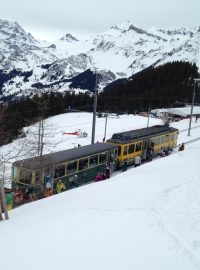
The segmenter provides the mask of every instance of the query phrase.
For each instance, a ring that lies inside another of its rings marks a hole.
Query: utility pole
[[[109,113],[106,113],[105,129],[104,134],[103,142],[105,142],[106,138],[107,122],[108,114]]]
[[[40,148],[41,144],[41,116],[39,119],[39,124],[38,137],[38,147],[37,152],[39,153],[37,153],[39,156],[40,152],[41,146]]]
[[[97,73],[95,69],[95,85],[94,92],[93,97],[94,95],[93,111],[93,118],[92,131],[92,135],[91,144],[94,144],[95,138],[95,134],[96,122],[96,118],[97,102],[98,91],[97,86]]]
[[[149,107],[148,114],[147,127],[148,128],[149,127],[149,123],[150,113],[150,109]]]
[[[195,98],[196,84],[196,83],[200,82],[200,79],[196,78],[194,80],[194,86],[193,93],[192,102],[191,109],[190,118],[188,132],[188,136],[192,135],[190,134],[191,128],[192,119],[193,111],[194,102]]]
[[[7,208],[6,201],[6,199],[4,186],[4,182],[3,179],[0,179],[0,196],[2,201],[2,205],[3,209],[2,209],[4,213],[6,221],[7,220],[9,219]]]

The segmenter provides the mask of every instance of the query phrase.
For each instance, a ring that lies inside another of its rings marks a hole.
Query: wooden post
[[[1,197],[0,200],[0,221],[4,220],[3,219],[2,213],[1,202]]]
[[[9,219],[7,208],[6,201],[6,199],[4,186],[4,182],[3,179],[0,179],[0,193],[2,201],[2,205],[3,209],[2,209],[4,213],[6,221],[7,220]]]

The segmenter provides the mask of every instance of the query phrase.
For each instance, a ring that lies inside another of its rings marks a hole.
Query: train
[[[45,187],[45,179],[50,178],[53,184],[54,189],[59,180],[61,179],[67,189],[71,189],[71,183],[75,180],[80,185],[93,181],[97,173],[104,171],[107,164],[112,164],[112,170],[115,171],[121,169],[125,160],[128,165],[133,165],[135,157],[139,155],[142,160],[146,160],[148,148],[152,148],[153,156],[157,156],[161,148],[166,149],[172,149],[176,147],[179,132],[178,129],[172,127],[159,125],[155,126],[122,132],[113,134],[111,138],[104,143],[97,143],[57,152],[15,161],[12,165],[12,182],[13,188],[23,189],[31,186],[40,197]]]

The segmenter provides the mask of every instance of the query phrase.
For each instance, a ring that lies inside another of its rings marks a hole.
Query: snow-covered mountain
[[[0,20],[0,97],[12,95],[26,95],[38,91],[38,89],[56,91],[64,91],[73,88],[77,75],[83,73],[82,80],[77,84],[79,89],[92,90],[85,83],[88,74],[87,70],[91,69],[94,78],[94,70],[97,69],[98,77],[98,84],[101,89],[109,83],[116,79],[124,77],[128,77],[150,66],[154,66],[166,63],[174,60],[194,62],[200,67],[200,56],[199,52],[200,42],[200,27],[166,29],[152,28],[147,31],[136,27],[130,22],[115,26],[103,33],[95,35],[89,35],[85,37],[76,37],[69,33],[52,43],[45,41],[36,40],[32,35],[21,28],[18,23],[4,20]]]
[[[17,22],[11,22],[3,20],[0,20],[0,68],[8,71],[17,68],[29,70],[36,66],[46,62],[53,62],[58,58],[53,54],[51,54],[51,50],[48,48],[42,47],[40,42],[35,39],[32,35],[21,28]]]

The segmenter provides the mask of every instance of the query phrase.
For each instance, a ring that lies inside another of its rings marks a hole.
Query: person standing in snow
[[[102,176],[101,176],[100,172],[98,172],[95,178],[95,182],[97,182],[102,180]]]
[[[179,146],[179,150],[177,151],[184,151],[185,147],[184,143],[183,143]]]
[[[57,193],[61,193],[61,192],[65,191],[65,186],[61,179],[60,179],[57,184],[56,187],[56,191]]]
[[[165,152],[163,148],[161,148],[159,152],[160,157],[165,157]]]
[[[138,154],[135,158],[135,167],[137,167],[141,165],[141,158]]]
[[[105,172],[106,174],[106,179],[109,179],[110,177],[111,172],[110,168],[111,167],[107,164]]]
[[[53,191],[52,188],[46,188],[43,195],[44,197],[45,198],[53,195]]]
[[[127,160],[124,160],[124,162],[122,166],[122,172],[125,172],[127,169],[128,165]]]
[[[27,187],[24,194],[24,198],[26,202],[30,202],[38,200],[37,199],[37,197],[35,192],[33,188],[32,187],[28,187],[28,189]]]
[[[103,171],[101,174],[102,180],[105,180],[106,178],[106,173]]]
[[[46,176],[45,179],[45,186],[47,190],[50,188],[52,189],[52,179],[50,174]]]
[[[6,200],[7,208],[8,212],[10,210],[12,210],[14,202],[13,195],[11,191],[6,191]]]
[[[147,155],[147,160],[150,161],[152,161],[153,155],[153,150],[150,148],[147,149],[147,153],[146,157]]]

